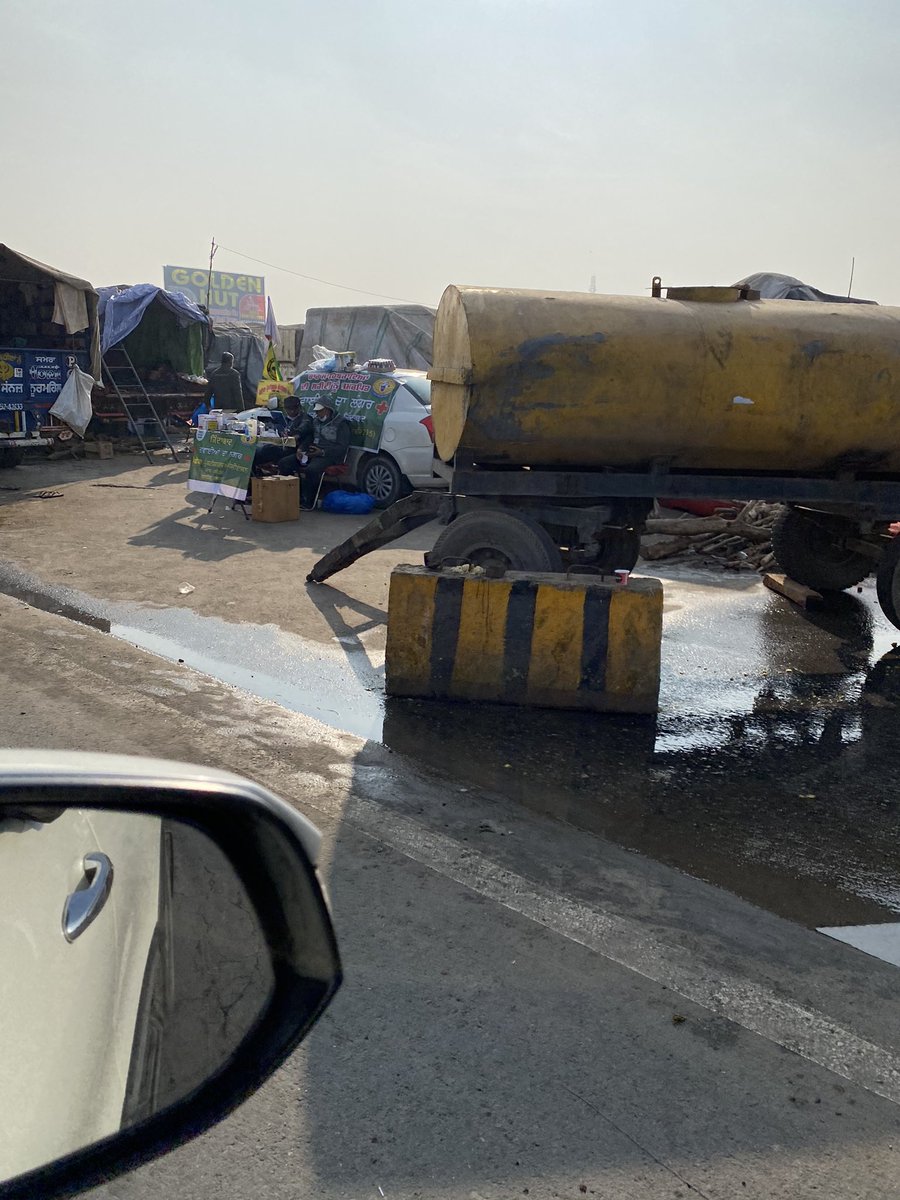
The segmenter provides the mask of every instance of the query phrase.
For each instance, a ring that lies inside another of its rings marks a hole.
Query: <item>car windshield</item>
[[[423,406],[430,406],[431,401],[430,392],[430,382],[425,375],[407,376],[402,377],[402,381],[405,386]]]

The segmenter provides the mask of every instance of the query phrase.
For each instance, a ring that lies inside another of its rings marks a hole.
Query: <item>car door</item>
[[[0,823],[0,1014],[0,1172],[5,1178],[96,1141],[120,1129],[146,961],[159,916],[161,820],[134,814],[71,809],[48,821],[11,818]],[[63,915],[68,897],[75,897],[68,937],[63,928]]]

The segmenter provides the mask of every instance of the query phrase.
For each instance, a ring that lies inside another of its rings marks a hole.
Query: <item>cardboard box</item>
[[[252,479],[252,520],[272,523],[298,520],[300,509],[300,482],[298,476],[265,476]]]

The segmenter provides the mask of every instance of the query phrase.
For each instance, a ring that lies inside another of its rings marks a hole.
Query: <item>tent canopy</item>
[[[203,330],[207,322],[206,316],[192,300],[180,293],[171,293],[152,284],[138,284],[127,288],[105,287],[98,289],[101,326],[101,346],[104,353],[123,342],[135,367],[149,369],[167,366],[179,373],[198,376],[203,372]]]
[[[53,288],[53,310],[52,323],[61,326],[63,332],[60,336],[72,336],[84,332],[90,343],[91,373],[96,379],[100,379],[100,349],[97,293],[89,282],[32,259],[4,245],[0,245],[0,283],[17,284],[21,287],[23,307],[28,308],[27,291],[29,287]]]
[[[193,322],[205,324],[208,319],[195,302],[181,293],[172,293],[152,284],[137,284],[123,290],[113,287],[99,288],[99,310],[102,327],[102,348],[104,352],[122,341],[139,326],[146,311],[154,301],[173,314],[182,328]]]

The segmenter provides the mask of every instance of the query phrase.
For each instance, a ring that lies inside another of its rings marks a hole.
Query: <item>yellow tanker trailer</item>
[[[399,502],[411,508],[401,533],[438,502],[445,527],[427,561],[465,560],[489,567],[539,571],[632,568],[638,556],[641,530],[654,498],[766,500],[790,504],[775,534],[778,561],[792,577],[817,589],[836,590],[854,585],[879,566],[879,598],[889,618],[900,626],[900,596],[893,583],[900,547],[886,529],[900,514],[900,310],[876,305],[763,300],[747,288],[669,288],[665,295],[655,279],[652,296],[642,298],[450,286],[443,296],[435,319],[431,410],[438,455],[454,465],[450,496]],[[327,556],[310,577],[331,574]]]

